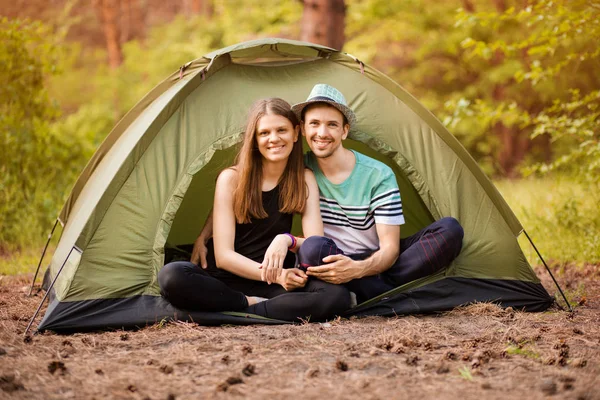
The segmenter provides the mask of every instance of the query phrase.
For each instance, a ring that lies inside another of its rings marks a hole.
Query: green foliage
[[[548,134],[556,141],[567,141],[572,143],[568,152],[557,158],[551,163],[539,164],[532,167],[528,172],[540,172],[545,173],[555,170],[568,171],[584,181],[599,183],[600,179],[600,118],[600,90],[589,92],[586,96],[581,96],[579,90],[571,90],[572,99],[564,104],[556,100],[553,105],[547,108],[533,118],[534,129],[533,136]]]
[[[468,106],[479,99],[493,100],[495,86],[501,84],[511,72],[500,69],[493,70],[494,66],[487,61],[466,57],[466,51],[460,43],[472,33],[481,36],[487,34],[477,29],[455,25],[456,11],[463,3],[457,0],[438,2],[427,0],[395,0],[390,2],[379,0],[348,0],[347,30],[348,38],[345,50],[367,63],[374,65],[395,80],[417,98],[446,124],[484,169],[489,174],[499,171],[495,163],[502,144],[497,137],[490,134],[490,119],[484,120],[485,114],[474,111]],[[490,10],[490,2],[473,1],[478,9]],[[387,9],[385,13],[378,12],[383,8]]]
[[[521,156],[527,165],[543,162],[527,172],[569,169],[592,181],[600,176],[598,145],[599,125],[598,110],[600,78],[597,72],[600,51],[597,45],[600,29],[599,6],[585,0],[567,1],[536,1],[531,7],[516,1],[506,1],[508,8],[503,11],[495,8],[495,2],[471,0],[475,13],[460,9],[464,3],[457,0],[442,2],[427,0],[348,0],[346,50],[363,61],[377,66],[418,98],[442,120],[469,151],[488,174],[503,174],[514,165],[502,166],[500,155],[519,162]],[[524,154],[517,154],[519,145]]]
[[[519,88],[528,99],[510,98],[497,105],[484,101],[473,103],[471,109],[474,113],[485,113],[492,116],[490,123],[501,122],[531,133],[533,138],[548,134],[558,156],[551,162],[541,163],[529,168],[527,172],[547,172],[555,170],[569,171],[584,182],[600,182],[600,79],[597,73],[597,67],[600,60],[600,50],[597,45],[597,39],[600,35],[600,6],[584,0],[555,1],[543,0],[522,9],[510,8],[502,13],[494,12],[471,14],[464,12],[459,13],[457,25],[469,28],[487,29],[492,34],[483,39],[471,35],[463,40],[462,47],[468,50],[465,56],[488,61],[493,55],[502,60],[499,66],[507,68],[511,86]],[[495,114],[489,112],[493,109],[498,110]]]
[[[173,21],[152,27],[144,40],[132,40],[123,45],[124,62],[117,70],[110,70],[106,64],[106,51],[99,49],[83,49],[79,43],[65,44],[64,70],[69,72],[52,78],[50,82],[51,93],[60,103],[63,109],[73,112],[84,104],[90,105],[97,110],[104,108],[107,112],[106,116],[94,115],[103,120],[111,119],[115,123],[150,90],[182,65],[212,51],[243,41],[270,36],[296,37],[300,34],[298,22],[302,14],[302,3],[296,2],[230,0],[224,4],[215,4],[215,13],[210,19],[203,16],[177,16]],[[101,137],[109,134],[107,130],[98,133]]]
[[[26,246],[41,246],[45,234],[58,214],[71,186],[95,150],[119,119],[154,86],[185,63],[209,52],[241,41],[268,36],[298,37],[299,31],[298,21],[302,14],[302,4],[297,2],[231,0],[225,4],[217,4],[213,18],[179,16],[174,21],[152,28],[144,41],[130,41],[123,45],[124,63],[114,71],[106,65],[106,53],[103,49],[85,48],[80,43],[63,41],[70,27],[78,19],[67,16],[74,2],[68,2],[64,12],[58,17],[56,31],[39,22],[2,19],[0,23],[0,147],[0,218],[0,249],[13,250]]]
[[[50,29],[40,23],[16,20],[10,21],[3,17],[0,21],[0,155],[0,202],[0,248],[5,248],[12,244],[18,246],[36,238],[33,232],[38,232],[49,214],[54,214],[58,198],[55,194],[48,190],[49,185],[61,180],[63,165],[56,164],[53,159],[53,154],[60,144],[49,128],[49,123],[59,115],[59,109],[50,99],[44,85],[45,75],[57,73],[57,47],[51,40],[52,36]],[[29,226],[34,227],[24,236],[20,231],[21,226]]]
[[[92,106],[83,106],[74,114],[61,118],[59,106],[48,93],[47,79],[58,74],[65,65],[60,59],[65,55],[61,43],[63,35],[38,22],[1,19],[0,24],[0,100],[0,153],[4,155],[0,160],[0,249],[9,250],[40,244],[58,213],[69,188],[85,163],[91,156],[100,139],[96,133],[100,130],[108,131],[114,120],[105,118],[106,110],[99,111]]]

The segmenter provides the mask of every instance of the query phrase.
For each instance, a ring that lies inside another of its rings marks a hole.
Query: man
[[[305,164],[313,170],[319,187],[321,213],[323,220],[325,237],[308,237],[298,252],[300,264],[307,269],[307,274],[330,283],[346,285],[357,297],[359,303],[403,284],[437,272],[447,267],[458,255],[462,247],[463,229],[454,218],[443,218],[409,237],[400,240],[400,225],[405,224],[400,194],[395,176],[391,168],[380,162],[355,151],[344,148],[342,141],[347,138],[351,126],[356,123],[356,116],[348,106],[344,97],[337,89],[325,84],[316,84],[305,102],[297,104],[292,107],[301,122],[301,129],[311,151],[305,156]]]

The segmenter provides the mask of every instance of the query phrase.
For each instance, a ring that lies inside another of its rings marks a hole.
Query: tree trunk
[[[344,0],[303,0],[304,8],[301,23],[301,40],[331,47],[338,50],[342,50],[345,40],[344,30],[345,26],[345,15],[346,9]]]
[[[501,145],[497,158],[499,164],[504,175],[511,178],[515,178],[518,174],[516,168],[524,159],[531,146],[531,141],[528,135],[514,127],[505,126],[502,122],[498,122],[492,129],[493,133],[499,138]],[[503,86],[499,84],[494,87],[493,94],[493,99],[497,102],[503,102],[506,98]],[[501,64],[503,55],[501,53],[497,53],[495,57],[495,65]]]
[[[507,177],[512,177],[513,173],[513,143],[514,145],[512,131],[501,123],[496,123],[492,128],[495,135],[500,139],[501,147],[499,154],[498,153],[497,158],[502,174]]]
[[[495,3],[496,8],[499,13],[504,13],[506,10],[507,9],[506,0],[493,0],[494,5]]]
[[[462,0],[463,8],[466,11],[470,13],[474,13],[475,12],[475,8],[474,5],[471,0]]]
[[[121,0],[121,16],[120,20],[121,36],[121,43],[122,43],[135,39],[143,39],[145,36],[145,31],[146,7],[142,4],[144,0]]]
[[[116,69],[123,62],[123,56],[120,41],[121,38],[120,33],[120,0],[98,0],[98,5],[100,8],[102,19],[108,54],[108,61],[109,65],[112,69]]]
[[[133,37],[131,20],[132,18],[132,5],[131,3],[136,0],[121,0],[120,9],[119,28],[120,26],[120,43],[124,43],[128,41]]]
[[[206,18],[210,18],[212,16],[213,12],[212,1],[210,0],[192,0],[191,7],[191,11],[193,14],[206,16]]]
[[[494,126],[493,130],[496,135],[500,139],[501,147],[498,157],[498,161],[506,177],[515,178],[518,174],[516,167],[523,161],[531,143],[528,136],[514,127],[505,126],[501,121]],[[498,83],[493,90],[493,97],[495,101],[499,103],[505,101],[506,97],[503,85]],[[503,13],[507,10],[506,0],[495,0],[493,1],[498,13]],[[504,54],[500,51],[496,51],[493,60],[493,65],[501,65],[504,61]]]

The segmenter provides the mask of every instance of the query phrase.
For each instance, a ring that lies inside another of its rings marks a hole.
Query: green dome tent
[[[443,216],[453,216],[461,222],[465,232],[462,253],[446,271],[407,284],[350,310],[347,315],[390,315],[447,310],[473,301],[490,301],[531,311],[544,310],[553,302],[524,257],[516,238],[524,230],[506,202],[460,143],[420,103],[388,77],[347,54],[314,44],[278,39],[264,39],[233,45],[186,64],[146,95],[113,129],[81,174],[58,219],[64,229],[45,277],[50,303],[38,330],[71,331],[142,326],[166,319],[192,320],[201,324],[282,323],[275,320],[239,313],[190,312],[174,308],[160,297],[156,276],[166,260],[164,251],[195,240],[212,205],[215,179],[219,171],[230,164],[241,140],[246,112],[255,100],[266,97],[281,97],[292,103],[303,101],[315,83],[327,83],[340,89],[359,118],[344,145],[383,161],[394,169],[400,186],[407,223],[401,229],[403,238]]]

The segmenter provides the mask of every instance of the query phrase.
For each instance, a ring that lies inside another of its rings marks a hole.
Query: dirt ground
[[[555,309],[544,313],[523,313],[489,304],[478,304],[435,315],[383,318],[375,317],[288,326],[239,326],[205,327],[190,323],[170,323],[133,332],[120,331],[67,335],[48,333],[34,335],[30,341],[24,341],[23,333],[42,296],[27,297],[28,277],[0,277],[0,399],[181,399],[216,398],[389,399],[405,398],[426,399],[600,399],[600,266],[589,266],[582,270],[558,273],[559,281],[578,305],[573,314]],[[546,288],[554,294],[555,288],[546,272],[537,270]]]

